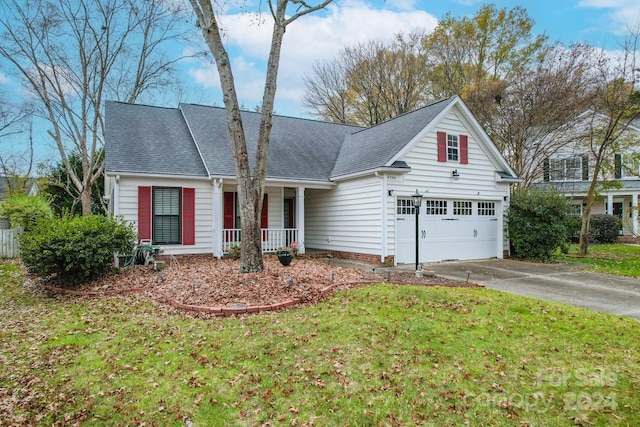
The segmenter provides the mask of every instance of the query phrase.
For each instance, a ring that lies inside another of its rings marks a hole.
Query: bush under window
[[[135,240],[136,235],[132,227],[119,218],[115,219],[102,216],[86,216],[82,217],[67,217],[60,219],[53,219],[43,227],[23,233],[20,238],[22,258],[24,263],[31,273],[42,276],[56,275],[60,286],[68,286],[89,281],[105,275],[113,269],[113,259],[114,253],[131,253]]]

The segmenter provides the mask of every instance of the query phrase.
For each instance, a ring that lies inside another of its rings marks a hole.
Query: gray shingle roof
[[[267,176],[273,178],[327,181],[345,136],[360,129],[360,127],[273,115],[273,123],[269,148]],[[185,104],[181,104],[180,109],[200,148],[202,155],[211,174],[234,176],[233,151],[227,127],[226,111],[222,108]],[[243,127],[245,132],[249,160],[254,163],[260,119],[260,114],[253,112],[242,112]]]
[[[106,171],[112,174],[121,172],[197,176],[235,176],[232,147],[227,127],[226,112],[224,108],[187,104],[181,104],[178,109],[165,108],[115,102],[106,102]],[[274,115],[268,159],[267,177],[273,179],[326,181],[334,177],[386,167],[410,168],[410,165],[393,163],[394,157],[448,106],[457,98],[455,96],[369,128]],[[249,157],[254,162],[260,114],[253,112],[241,112]]]
[[[106,127],[105,144],[105,168],[108,173],[133,173],[178,175],[207,177],[207,172],[191,136],[179,110],[116,102],[107,102],[105,106]]]
[[[347,137],[343,145],[331,175],[338,176],[364,171],[388,165],[395,155],[401,150],[422,130],[442,112],[456,97],[452,97],[447,99],[405,114],[375,126],[362,130]]]

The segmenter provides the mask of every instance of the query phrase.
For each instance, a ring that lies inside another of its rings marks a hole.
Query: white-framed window
[[[425,202],[425,215],[447,215],[447,200],[440,200],[427,199]]]
[[[636,156],[628,154],[621,154],[621,167],[619,173],[621,178],[638,178],[640,175],[640,159]]]
[[[412,199],[408,199],[398,198],[397,201],[397,214],[402,215],[414,215],[415,213],[415,209],[413,205],[413,201]]]
[[[560,158],[553,158],[549,160],[549,181],[573,181],[582,179],[582,157],[578,156],[572,156],[574,157]]]
[[[495,208],[495,202],[478,202],[477,208],[477,212],[479,216],[495,216],[496,209]]]
[[[582,216],[582,204],[572,204],[571,206],[571,210],[570,214],[573,216]]]
[[[460,216],[472,215],[472,202],[470,201],[453,201],[453,215]]]
[[[447,161],[459,161],[459,146],[458,135],[447,134]]]
[[[181,243],[181,197],[182,189],[174,187],[153,187],[153,244],[177,244]]]

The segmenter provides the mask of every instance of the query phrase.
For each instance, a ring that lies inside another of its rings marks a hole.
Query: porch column
[[[212,209],[212,223],[213,227],[212,234],[212,248],[214,256],[220,258],[223,256],[223,191],[222,193],[223,179],[212,181],[213,188]]]
[[[612,195],[611,193],[607,195],[607,206],[606,213],[609,215],[613,215],[613,193]]]
[[[115,178],[114,183],[113,196],[113,200],[111,201],[113,204],[113,215],[114,217],[120,214],[120,205],[119,207],[120,199],[120,189],[119,187],[120,177],[118,174]]]
[[[296,216],[295,214],[296,221],[296,227],[298,230],[298,239],[299,253],[304,254],[306,250],[305,247],[305,201],[304,197],[305,187],[296,187]]]
[[[632,220],[632,233],[633,237],[638,236],[638,194],[634,192],[631,196],[632,202],[632,208],[631,206],[632,212],[631,216]]]

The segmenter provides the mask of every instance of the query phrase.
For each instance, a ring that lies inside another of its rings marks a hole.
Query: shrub
[[[115,219],[102,216],[86,216],[84,217],[69,217],[51,220],[46,227],[41,227],[22,234],[20,238],[22,258],[25,265],[34,274],[44,276],[55,274],[63,286],[86,282],[105,275],[111,270],[114,253],[131,253],[136,235],[131,225],[127,225],[122,219]]]
[[[571,209],[570,203],[565,197],[554,191],[532,190],[519,190],[512,195],[511,202],[508,213],[509,234],[515,255],[522,258],[548,261],[555,251],[564,245],[567,240],[569,231],[568,225]]]
[[[7,217],[13,227],[22,227],[25,232],[31,231],[39,225],[48,221],[53,217],[53,212],[48,202],[44,197],[40,196],[15,195],[4,200],[0,205],[0,216]]]
[[[621,225],[620,219],[614,215],[599,214],[601,215],[592,215],[590,219],[589,234],[590,238],[590,242],[597,243],[616,243]]]

